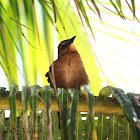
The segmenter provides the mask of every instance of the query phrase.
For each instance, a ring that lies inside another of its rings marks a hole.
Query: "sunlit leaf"
[[[91,0],[92,3],[95,8],[97,13],[98,13],[99,18],[102,20],[101,16],[100,11],[95,1],[96,0]]]
[[[135,16],[135,2],[136,1],[132,0],[131,1],[133,12],[134,18]]]
[[[111,95],[112,91],[111,92],[110,86],[106,86],[108,87],[104,87],[100,92],[99,95],[100,99],[104,99],[108,98],[109,95]]]
[[[85,10],[82,0],[77,0],[77,3],[79,8],[85,19],[87,25],[90,29],[91,33],[95,40],[95,37],[93,33],[93,31],[91,27],[90,23]]]

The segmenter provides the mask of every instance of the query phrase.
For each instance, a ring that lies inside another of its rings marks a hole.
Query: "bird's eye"
[[[62,45],[62,48],[66,46],[64,45]]]

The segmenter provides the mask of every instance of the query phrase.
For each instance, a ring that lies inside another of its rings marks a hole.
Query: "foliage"
[[[75,90],[70,90],[69,92],[63,89],[59,89],[57,95],[60,112],[60,119],[55,111],[51,113],[51,99],[52,89],[49,87],[41,87],[33,84],[46,85],[45,73],[47,72],[50,65],[56,58],[56,52],[59,42],[75,35],[78,37],[74,43],[78,51],[82,58],[84,65],[89,76],[91,87],[91,91],[96,95],[98,94],[102,86],[102,80],[100,76],[101,71],[107,82],[112,83],[112,81],[106,77],[94,49],[89,40],[90,34],[96,40],[95,30],[103,32],[101,29],[97,29],[95,24],[93,25],[89,22],[90,18],[87,10],[93,11],[99,18],[101,23],[106,26],[110,27],[111,25],[103,22],[103,14],[108,12],[110,14],[118,16],[124,20],[131,20],[135,19],[139,24],[139,20],[136,15],[135,1],[133,0],[129,2],[125,0],[129,10],[132,14],[132,17],[127,17],[123,11],[122,1],[118,0],[118,1],[109,0],[108,2],[109,3],[97,0],[77,0],[71,1],[61,0],[57,1],[51,0],[30,0],[20,0],[22,1],[14,0],[15,1],[10,0],[8,1],[0,1],[0,65],[6,76],[10,89],[10,93],[8,99],[11,112],[10,118],[7,120],[4,115],[4,111],[0,111],[0,139],[3,135],[5,139],[21,138],[22,139],[37,139],[37,137],[41,139],[55,139],[60,138],[65,139],[69,137],[71,139],[96,139],[98,134],[98,139],[117,139],[121,138],[126,139],[140,138],[139,134],[140,124],[140,111],[139,103],[134,99],[134,94],[130,93],[127,95],[124,94],[123,90],[116,88],[110,86],[102,89],[100,93],[100,99],[107,99],[110,94],[113,93],[113,98],[118,101],[121,106],[122,107],[129,122],[129,124],[125,118],[120,120],[120,116],[112,115],[106,115],[102,114],[98,115],[98,121],[94,119],[93,109],[94,101],[94,96],[87,87],[83,87],[83,91],[86,95],[89,107],[88,115],[83,114],[76,112],[78,101],[78,97],[79,91]],[[16,95],[18,88],[17,84],[21,86],[26,84],[27,86],[23,87],[21,96],[24,109],[19,118],[16,117]],[[38,114],[37,107],[38,98],[44,103],[45,109],[41,114]],[[110,35],[114,37],[127,42],[128,40],[116,35]],[[0,97],[5,92],[5,88],[1,87],[0,90]],[[127,31],[113,27],[118,30],[123,30],[125,33],[134,34]],[[86,121],[82,121],[82,115],[87,117]],[[60,130],[58,126],[59,120],[61,125],[62,123]],[[100,7],[104,7],[105,11],[101,11]],[[67,105],[69,99],[71,103],[69,107]],[[29,104],[30,101],[31,111],[28,110]],[[97,135],[95,127],[96,129],[95,122],[97,125]],[[125,132],[120,134],[119,131]],[[11,84],[11,82],[17,83],[15,84]],[[41,96],[40,98],[39,92],[41,92]],[[105,118],[109,116],[109,119]]]
[[[90,18],[87,9],[91,11],[99,17],[100,21],[104,24],[102,18],[103,18],[102,14],[105,12],[119,16],[123,19],[131,19],[135,18],[139,22],[136,16],[135,12],[136,10],[135,5],[135,1],[131,0],[130,2],[126,1],[128,8],[132,13],[133,17],[128,17],[123,13],[123,8],[121,0],[115,2],[111,0],[107,3],[97,0],[89,0],[91,1],[79,0],[70,1],[62,0],[57,1],[51,0],[20,0],[22,1],[14,0],[15,1],[10,0],[8,1],[0,1],[0,65],[4,72],[10,87],[10,83],[13,82],[22,86],[26,84],[30,86],[35,84],[46,85],[46,79],[44,75],[48,70],[49,66],[56,57],[57,51],[57,47],[60,41],[71,37],[76,35],[77,37],[74,43],[76,47],[82,58],[84,65],[89,76],[91,87],[91,91],[97,95],[102,87],[102,81],[100,76],[100,72],[104,73],[98,60],[98,58],[89,40],[89,35],[92,34],[92,37],[96,38],[95,30],[97,25],[93,25],[89,22]],[[108,8],[108,5],[112,6],[113,11]],[[102,11],[102,7],[107,11]],[[87,31],[87,26],[90,32]],[[109,79],[106,80],[109,81]]]
[[[23,87],[22,96],[22,103],[24,108],[23,115],[22,113],[20,119],[24,120],[24,122],[22,126],[24,131],[25,131],[26,139],[37,139],[39,135],[39,130],[46,135],[46,138],[51,139],[49,140],[53,139],[54,135],[52,135],[54,132],[58,134],[59,130],[61,135],[61,139],[76,139],[79,137],[78,132],[77,134],[79,127],[78,129],[77,123],[77,114],[78,116],[77,109],[77,105],[79,94],[79,90],[77,89],[70,89],[71,92],[68,92],[68,90],[62,89],[58,89],[57,98],[58,98],[58,102],[60,113],[60,130],[59,129],[58,127],[52,127],[52,125],[58,125],[58,117],[56,117],[52,119],[53,116],[57,116],[55,114],[51,114],[51,98],[53,91],[53,89],[49,87],[42,87],[42,88],[37,85],[35,85],[30,88],[28,87]],[[8,98],[9,100],[9,104],[11,112],[10,119],[9,118],[10,127],[6,128],[15,133],[7,132],[11,136],[10,139],[14,139],[12,138],[18,139],[18,131],[16,131],[22,128],[17,128],[16,106],[16,96],[18,87],[17,85],[12,83],[10,93]],[[81,87],[85,90],[82,90],[87,94],[88,98],[90,97],[88,118],[89,122],[89,128],[87,129],[91,130],[88,132],[89,138],[90,139],[97,139],[97,137],[95,125],[93,119],[94,118],[93,113],[93,94],[90,93],[89,88],[90,87],[85,86]],[[38,127],[37,101],[39,96],[39,99],[41,99],[44,104],[45,109],[44,113],[42,112],[43,121],[42,121],[43,129],[41,129],[42,126]],[[30,115],[28,120],[27,112],[28,102],[28,98],[29,98],[31,110]],[[69,95],[71,102],[70,106],[69,107],[67,103],[68,97]],[[40,98],[39,92],[40,90],[41,92],[41,96]],[[55,119],[57,119],[57,124],[55,124]],[[34,133],[29,133],[30,129]],[[81,117],[78,119],[81,120]],[[29,94],[28,96],[25,94]],[[2,87],[1,90],[3,90]],[[53,119],[53,123],[52,122]]]
[[[96,140],[97,139],[101,140],[106,139],[113,140],[122,139],[126,140],[133,139],[139,139],[140,124],[139,119],[139,106],[138,102],[135,98],[134,94],[130,93],[126,95],[124,94],[123,90],[113,87],[109,86],[102,89],[100,93],[101,99],[107,99],[106,94],[109,96],[109,94],[113,93],[116,99],[120,105],[123,109],[126,117],[118,115],[112,114],[97,114],[94,116],[95,113],[94,108],[94,96],[90,92],[90,88],[87,86],[81,86],[80,95],[84,93],[86,95],[88,107],[88,113],[77,112],[77,108],[79,97],[79,90],[75,89],[71,89],[67,90],[59,88],[57,95],[57,99],[59,108],[60,116],[58,116],[58,112],[51,111],[51,98],[56,95],[53,94],[53,90],[51,87],[47,86],[41,88],[37,85],[31,87],[31,88],[27,87],[23,87],[22,96],[21,94],[22,100],[23,110],[21,113],[20,117],[16,118],[16,106],[15,102],[19,100],[15,98],[17,92],[18,86],[12,83],[10,92],[9,97],[9,104],[11,112],[9,119],[5,119],[4,110],[0,110],[0,138],[7,139],[28,139],[26,140],[33,139],[66,139],[83,139],[88,140],[92,139]],[[37,109],[37,100],[41,100],[44,105],[44,111],[38,112]],[[0,87],[0,91],[3,95],[6,92]],[[29,105],[28,104],[28,100],[30,103],[31,111],[28,110]],[[28,96],[26,95],[28,92]]]
[[[122,89],[116,88],[114,87],[109,86],[105,87],[100,91],[99,96],[102,99],[106,99],[109,95],[113,94],[115,98],[123,109],[124,112],[129,122],[134,134],[134,139],[140,139],[140,107],[139,103],[134,97],[134,93],[129,93],[126,95]]]

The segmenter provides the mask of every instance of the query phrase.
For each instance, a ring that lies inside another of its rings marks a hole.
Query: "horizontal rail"
[[[95,110],[95,114],[111,114],[120,115],[124,115],[124,113],[122,109],[118,103],[109,98],[108,100],[102,100],[96,97],[95,98],[95,103],[94,101]],[[6,91],[1,95],[0,100],[0,110],[10,110],[8,101],[9,91]],[[86,98],[81,98],[80,96],[78,103],[77,111],[82,112],[86,112],[88,111],[88,107],[87,100]],[[16,95],[16,109],[19,110],[23,110],[23,108],[21,98],[21,91],[18,91]],[[58,111],[59,109],[58,110],[58,105],[56,96],[52,96],[51,105],[51,110],[54,111]],[[38,102],[37,109],[40,110],[44,110],[44,105],[42,101],[38,98]],[[30,103],[28,109],[30,109]],[[40,97],[40,92],[39,95]]]

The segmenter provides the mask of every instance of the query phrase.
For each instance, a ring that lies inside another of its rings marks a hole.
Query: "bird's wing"
[[[49,70],[45,75],[45,76],[49,78],[46,80],[50,83],[51,83],[51,79],[50,76],[52,72],[51,67],[52,69],[52,65],[50,65]],[[53,67],[55,67],[55,64],[58,63],[58,60],[57,60],[53,62]]]
[[[45,75],[45,76],[49,78],[47,80],[50,84],[50,79],[49,72],[51,75],[51,67],[50,65],[49,70]]]

